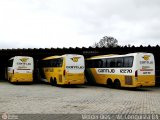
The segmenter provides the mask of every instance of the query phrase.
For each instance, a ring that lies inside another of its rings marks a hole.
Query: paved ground
[[[15,85],[1,80],[0,85],[0,113],[6,112],[11,114],[22,113],[53,113],[81,113],[87,113],[96,114],[100,113],[109,114],[109,113],[114,114],[118,113],[119,114],[160,114],[160,87],[142,88],[134,90],[124,89],[112,89],[100,86],[91,86],[83,85],[75,87],[54,87],[48,84],[42,84],[20,85]]]

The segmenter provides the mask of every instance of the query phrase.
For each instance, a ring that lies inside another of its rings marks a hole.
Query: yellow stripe
[[[49,67],[51,68],[43,68],[43,69],[45,76],[46,80],[50,83],[51,82],[50,80],[52,77],[53,81],[55,77],[57,81],[57,84],[61,85],[70,84],[84,84],[85,82],[85,78],[84,80],[85,76],[84,78],[84,73],[74,73],[76,74],[70,73],[64,73],[66,74],[64,77],[63,72],[65,71],[63,71],[64,69],[60,67],[55,68]],[[49,70],[46,70],[47,69]]]
[[[9,76],[10,78],[10,82],[33,82],[33,75],[30,73],[17,73],[13,74],[10,74]]]
[[[132,85],[127,85],[125,82],[125,75],[120,75],[114,74],[110,75],[106,74],[97,74],[96,70],[93,68],[92,67],[91,71],[95,79],[97,84],[107,84],[107,80],[110,79],[111,79],[114,84],[114,82],[117,78],[120,82],[122,87],[132,87],[147,86],[155,86],[155,75],[139,75],[137,80],[134,75],[131,76],[132,80]]]

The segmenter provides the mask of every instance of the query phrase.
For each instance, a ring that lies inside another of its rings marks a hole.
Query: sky
[[[160,0],[0,0],[0,49],[21,48],[51,48],[74,47],[87,47],[91,46],[105,36],[111,36],[118,40],[118,44],[123,46],[128,44],[138,46],[142,45],[145,46],[152,45],[150,46],[160,45]]]

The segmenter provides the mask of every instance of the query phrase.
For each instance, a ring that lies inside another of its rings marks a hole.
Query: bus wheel
[[[11,78],[8,78],[8,80],[11,84]]]
[[[112,86],[113,88],[113,84],[111,79],[108,79],[107,82],[107,87],[111,88]]]
[[[114,87],[116,88],[120,88],[121,86],[121,84],[119,80],[115,80],[114,83]]]
[[[57,86],[57,82],[55,77],[53,81],[53,77],[52,79],[51,77],[50,82],[52,86]]]
[[[53,85],[56,86],[57,86],[57,82],[56,78],[54,78]]]
[[[50,78],[50,83],[53,87],[54,86],[54,82],[53,78]]]

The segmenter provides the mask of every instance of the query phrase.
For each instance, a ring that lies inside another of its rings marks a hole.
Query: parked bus
[[[82,55],[72,54],[64,54],[66,55],[57,56],[53,56],[47,57],[41,60],[39,66],[41,67],[39,68],[40,74],[41,80],[42,80],[56,86],[57,85],[77,84],[84,84],[85,80],[84,73],[85,66],[84,63],[84,57]]]
[[[150,86],[154,86],[155,84],[155,66],[154,57],[152,53],[129,53],[131,54],[119,55],[107,55],[95,56],[87,59],[86,62],[86,73],[87,81],[90,83],[104,84],[108,86],[109,87],[114,87],[118,88],[123,87],[133,87]]]
[[[8,62],[7,72],[6,76],[9,81],[12,82],[33,82],[33,74],[34,66],[33,59],[32,57],[24,56],[16,56],[11,58],[10,58]]]

